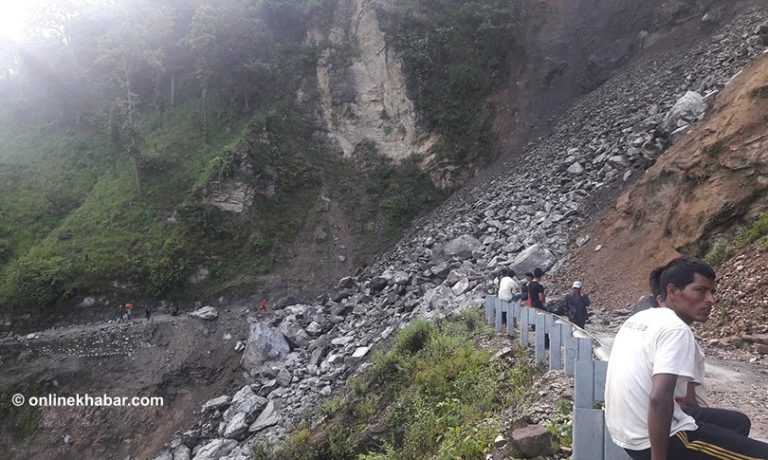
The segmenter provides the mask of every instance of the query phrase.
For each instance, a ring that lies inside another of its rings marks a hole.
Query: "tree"
[[[115,121],[114,115],[119,113],[122,123],[119,136],[132,163],[137,194],[141,196],[142,188],[140,161],[142,140],[139,125],[141,99],[137,89],[143,85],[152,88],[155,95],[164,72],[162,43],[171,27],[169,12],[147,1],[125,2],[117,12],[121,20],[111,22],[112,26],[97,40],[98,52],[97,67],[113,84],[112,91],[114,96],[111,108],[112,114],[110,125],[111,137],[115,143],[114,125]]]

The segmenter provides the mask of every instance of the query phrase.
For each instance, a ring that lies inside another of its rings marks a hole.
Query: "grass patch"
[[[719,238],[714,241],[710,249],[705,256],[705,260],[714,266],[718,266],[730,256],[734,250],[745,246],[763,238],[768,234],[768,210],[758,216],[751,224],[739,228],[733,238],[729,239]]]
[[[768,99],[768,85],[764,86],[752,89],[750,92],[750,97],[758,99]]]
[[[524,350],[519,350],[514,367],[493,358],[490,351],[476,349],[475,341],[483,332],[471,315],[478,316],[481,312],[472,312],[460,318],[435,324],[422,320],[413,321],[394,338],[391,349],[375,354],[374,364],[366,373],[349,381],[345,397],[331,399],[320,408],[326,417],[326,422],[311,429],[303,428],[296,431],[275,455],[275,459],[319,459],[323,458],[379,460],[441,458],[484,459],[492,447],[492,442],[499,428],[493,420],[496,412],[521,400],[537,375],[538,369],[530,363]]]

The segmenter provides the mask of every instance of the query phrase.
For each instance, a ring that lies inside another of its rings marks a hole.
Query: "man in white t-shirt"
[[[715,301],[715,272],[705,261],[689,257],[681,257],[657,270],[660,306],[636,313],[623,324],[615,338],[608,366],[605,395],[606,411],[606,424],[613,440],[635,460],[662,460],[715,459],[739,460],[768,459],[768,444],[748,438],[750,423],[746,415],[733,411],[700,407],[702,394],[696,395],[704,376],[704,357],[689,326],[694,321],[706,322]]]
[[[520,289],[520,285],[515,278],[515,272],[511,269],[507,268],[503,268],[500,273],[501,278],[499,283],[498,298],[505,302],[511,302],[519,299],[515,298],[518,296]]]

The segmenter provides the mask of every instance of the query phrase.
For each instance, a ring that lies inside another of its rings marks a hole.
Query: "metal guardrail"
[[[613,443],[605,426],[603,406],[607,364],[609,350],[598,340],[585,331],[564,318],[545,311],[523,306],[519,301],[510,303],[504,302],[496,297],[487,297],[485,303],[486,322],[500,332],[505,332],[501,314],[506,313],[506,333],[511,337],[517,337],[523,347],[529,347],[530,343],[529,325],[535,325],[534,357],[537,363],[548,360],[549,370],[562,370],[568,375],[574,377],[573,452],[573,460],[632,460],[627,453]],[[545,335],[549,335],[549,347],[546,347]]]

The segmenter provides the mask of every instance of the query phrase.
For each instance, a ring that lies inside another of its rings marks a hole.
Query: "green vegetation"
[[[762,86],[754,89],[750,91],[750,97],[754,98],[763,99],[768,99],[768,85],[764,86]]]
[[[519,350],[513,367],[493,358],[490,351],[476,349],[475,339],[485,336],[479,311],[468,311],[460,318],[435,324],[419,319],[413,321],[394,338],[391,349],[377,353],[374,358],[374,365],[364,374],[349,380],[345,399],[333,398],[322,405],[321,412],[327,418],[324,423],[313,428],[299,427],[274,456],[261,458],[313,460],[322,458],[374,460],[441,458],[484,459],[499,428],[493,420],[496,413],[520,401],[531,385],[539,370],[529,362],[524,350]]]
[[[14,47],[0,49],[0,61],[10,68],[0,69],[0,96],[6,102],[0,111],[0,312],[33,319],[47,316],[73,294],[109,292],[116,280],[134,294],[166,297],[211,295],[231,279],[273,271],[277,255],[296,239],[321,191],[341,203],[349,221],[360,223],[350,229],[363,246],[362,259],[386,246],[416,216],[437,204],[444,197],[418,168],[418,158],[395,164],[379,155],[372,144],[362,146],[363,165],[353,165],[316,140],[315,121],[295,107],[295,92],[305,76],[313,77],[319,50],[305,42],[308,25],[328,24],[336,0],[195,0],[190,2],[121,0],[106,5],[67,4],[73,11],[51,9],[50,27],[61,35],[49,38],[43,30],[22,52]],[[209,203],[210,196],[235,184],[247,184],[257,192],[252,206],[240,214],[224,211]],[[188,278],[204,265],[212,276],[202,284],[190,286]],[[44,61],[53,71],[40,72],[39,63]]]
[[[496,151],[496,140],[491,131],[494,112],[487,100],[491,93],[507,76],[506,58],[512,43],[516,16],[511,3],[498,0],[487,1],[473,0],[398,0],[391,14],[382,14],[384,26],[392,37],[393,45],[401,52],[407,71],[409,91],[413,96],[422,123],[442,134],[443,142],[436,148],[440,156],[457,161],[483,164],[493,159]]]
[[[22,441],[30,438],[36,433],[39,425],[39,419],[38,408],[27,405],[17,406],[12,403],[12,393],[0,392],[0,431],[5,434],[9,435],[14,441]],[[25,392],[26,395],[35,394],[30,392]]]
[[[705,257],[708,262],[715,266],[719,265],[729,257],[733,251],[764,238],[768,235],[768,210],[761,214],[748,226],[740,227],[733,238],[729,240],[723,238],[719,238],[715,240]]]

